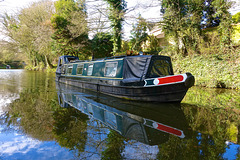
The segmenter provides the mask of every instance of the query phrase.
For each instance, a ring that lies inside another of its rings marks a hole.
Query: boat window
[[[83,64],[78,64],[77,67],[77,75],[82,75],[83,73]]]
[[[105,76],[111,77],[115,77],[116,75],[118,62],[106,62],[105,69]]]
[[[71,75],[72,73],[73,65],[68,65],[67,72],[67,74]]]
[[[105,113],[105,122],[111,126],[112,127],[117,128],[117,119],[115,114],[108,111],[103,112]]]
[[[92,75],[93,69],[93,64],[89,64],[88,66],[88,70],[87,75],[90,76]]]
[[[161,59],[157,59],[153,61],[150,73],[149,78],[152,78],[157,77],[170,75],[172,74],[171,69],[171,65],[169,61],[167,60]]]

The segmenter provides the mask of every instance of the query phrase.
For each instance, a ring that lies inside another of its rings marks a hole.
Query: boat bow
[[[184,74],[174,75],[162,77],[152,78],[146,79],[144,80],[145,84],[144,86],[146,87],[155,86],[167,85],[179,83],[185,83],[185,86],[188,88],[192,87],[194,84],[195,80],[194,76],[190,73],[186,73]]]

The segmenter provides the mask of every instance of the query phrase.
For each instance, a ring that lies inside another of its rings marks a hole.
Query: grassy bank
[[[5,62],[0,61],[0,69],[6,69],[7,65],[10,65],[11,69],[23,69],[24,67],[24,62],[19,61]]]
[[[180,55],[171,56],[173,65],[174,73],[177,74],[188,72],[192,73],[195,77],[196,83],[195,81],[195,85],[199,86],[208,87],[225,88],[236,89],[240,89],[240,51],[237,52],[239,53],[234,53],[234,55],[213,54],[207,55],[192,55],[185,57],[184,57]]]

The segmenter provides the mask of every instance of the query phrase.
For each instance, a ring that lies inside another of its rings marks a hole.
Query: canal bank
[[[236,89],[240,89],[240,71],[239,73],[240,65],[240,52],[236,52],[234,55],[228,54],[206,54],[202,55],[196,54],[183,57],[182,55],[170,54],[161,54],[163,55],[170,56],[172,60],[173,70],[174,70],[174,74],[180,74],[188,72],[192,73],[193,76],[194,74],[195,80],[195,86],[205,87],[210,88],[219,88]],[[26,70],[35,70],[44,71],[48,72],[55,73],[56,69],[56,65],[55,63],[54,68],[38,68],[25,67]]]
[[[12,69],[23,69],[25,64],[25,62],[19,61],[14,61],[6,62],[0,61],[0,69],[7,69],[5,68]]]
[[[239,53],[235,53],[234,55],[213,54],[209,55],[191,55],[184,57],[180,55],[175,55],[171,56],[172,58],[174,73],[176,74],[188,72],[192,73],[195,77],[195,85],[198,86],[212,88],[221,88],[236,89],[240,89],[240,71],[239,73],[240,65],[240,55]]]

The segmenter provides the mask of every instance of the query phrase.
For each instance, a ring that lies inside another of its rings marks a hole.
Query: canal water
[[[240,158],[240,92],[235,90],[211,89],[193,87],[189,91],[181,104],[167,103],[169,104],[155,103],[135,102],[116,98],[77,88],[56,83],[54,74],[38,72],[32,72],[21,70],[0,70],[0,160],[23,160],[32,159],[36,160],[55,159],[95,159],[137,159],[141,160],[156,159],[170,160],[177,159],[181,160],[196,159],[227,159],[231,160]]]

